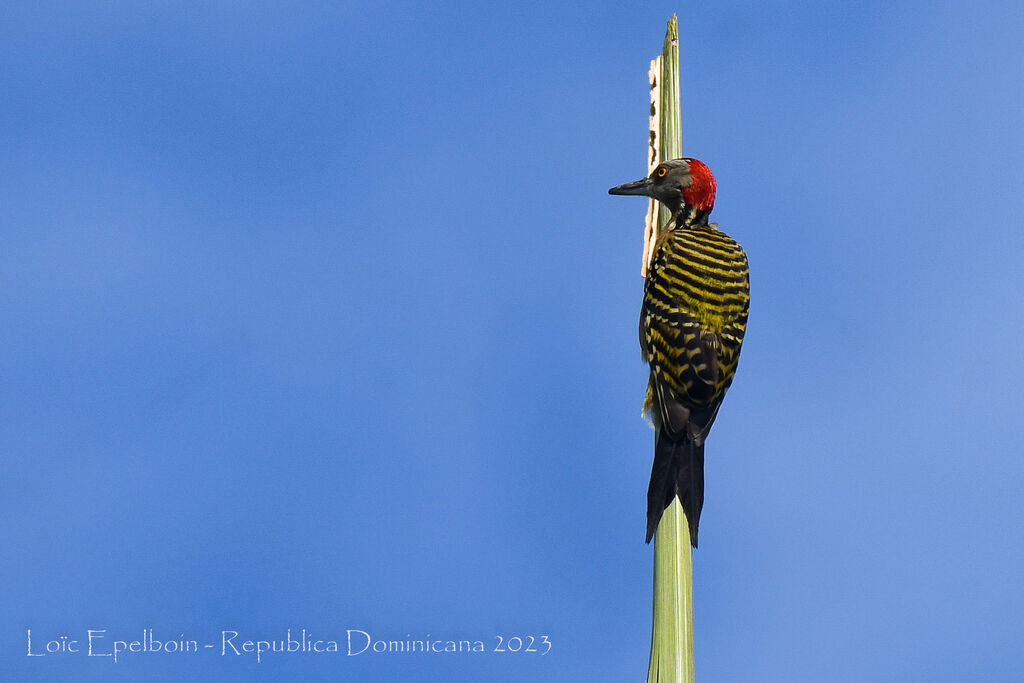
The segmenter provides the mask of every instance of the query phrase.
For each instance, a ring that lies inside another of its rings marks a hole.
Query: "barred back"
[[[672,229],[665,235],[647,279],[640,323],[640,340],[645,360],[651,364],[651,378],[645,408],[658,426],[671,419],[668,413],[676,402],[692,438],[700,445],[711,426],[723,397],[735,374],[747,321],[749,301],[749,275],[747,258],[739,244],[712,224],[698,224]]]

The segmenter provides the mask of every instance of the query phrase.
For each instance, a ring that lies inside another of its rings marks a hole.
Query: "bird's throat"
[[[673,215],[671,223],[667,227],[671,226],[671,229],[685,229],[697,225],[707,225],[709,213],[709,211],[684,203]]]

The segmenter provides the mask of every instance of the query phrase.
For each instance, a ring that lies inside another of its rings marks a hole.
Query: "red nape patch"
[[[689,163],[692,180],[690,187],[683,189],[682,194],[686,203],[700,210],[710,211],[714,205],[716,193],[716,182],[711,172],[705,164],[695,159],[689,159]]]

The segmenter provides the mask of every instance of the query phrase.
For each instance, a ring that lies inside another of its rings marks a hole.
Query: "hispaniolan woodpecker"
[[[649,485],[646,542],[650,541],[665,510],[678,495],[688,521],[692,545],[697,548],[698,523],[703,503],[703,469],[704,443],[735,373],[747,322],[749,301],[749,274],[747,258],[739,244],[707,220],[715,202],[716,182],[708,167],[697,159],[683,158],[660,163],[647,178],[610,188],[609,194],[651,196],[666,206],[673,217],[657,239],[653,260],[646,279],[639,327],[641,351],[651,370],[644,407],[656,430],[655,456]]]

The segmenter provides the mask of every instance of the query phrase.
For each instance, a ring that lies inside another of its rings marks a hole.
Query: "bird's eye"
[[[665,176],[667,172],[666,168],[662,167],[658,169],[657,168],[656,174],[659,178]]]

